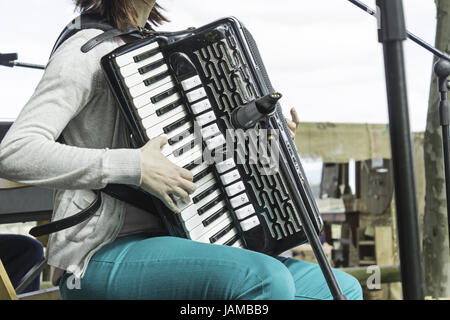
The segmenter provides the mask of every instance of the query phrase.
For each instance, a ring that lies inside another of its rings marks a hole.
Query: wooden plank
[[[14,288],[6,271],[0,258],[0,300],[17,300],[18,298],[14,289]]]
[[[28,187],[25,185],[21,184],[7,180],[0,178],[0,190],[3,189],[10,189],[19,188]]]
[[[394,258],[392,240],[392,228],[389,226],[375,226],[375,254],[378,267],[379,266],[390,265],[394,265]]]
[[[19,300],[61,300],[61,296],[60,294],[59,287],[54,287],[50,288],[33,292],[22,294],[18,296]]]

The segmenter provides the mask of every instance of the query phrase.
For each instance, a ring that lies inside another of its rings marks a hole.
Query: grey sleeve
[[[0,146],[0,177],[21,183],[57,189],[101,189],[110,183],[140,185],[141,181],[141,156],[139,149],[91,149],[74,147],[61,144],[56,141],[66,126],[84,107],[91,98],[97,88],[99,79],[99,57],[95,57],[93,53],[84,54],[78,49],[89,39],[81,36],[69,39],[62,45],[48,63],[47,68],[31,99],[26,104]]]

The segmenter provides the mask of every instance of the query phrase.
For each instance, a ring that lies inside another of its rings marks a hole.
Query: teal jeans
[[[281,300],[304,299],[324,300],[332,297],[318,265],[289,258],[279,257],[275,258],[252,251],[231,247],[201,243],[174,237],[150,237],[140,234],[120,238],[100,249],[92,258],[82,279],[75,283],[74,277],[66,272],[60,281],[60,291],[63,299],[116,299],[151,300],[155,299],[172,300],[233,300],[237,299],[252,300]],[[334,270],[337,280],[348,299],[362,299],[362,290],[357,280],[344,272]]]

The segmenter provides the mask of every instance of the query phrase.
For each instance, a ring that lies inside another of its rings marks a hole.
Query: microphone
[[[273,93],[265,96],[259,99],[242,106],[241,106],[233,111],[231,117],[231,121],[234,127],[237,128],[248,129],[254,126],[258,122],[267,116],[275,112],[276,106],[278,102],[283,96],[279,93]]]
[[[9,66],[9,67],[13,67],[13,63],[12,62],[18,59],[18,55],[17,53],[13,53],[1,54],[0,52],[0,65]]]

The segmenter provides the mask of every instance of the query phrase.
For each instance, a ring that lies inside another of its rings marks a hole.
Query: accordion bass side
[[[181,214],[174,214],[156,198],[139,189],[135,190],[144,201],[152,202],[165,224],[171,235],[203,242],[240,247],[272,255],[276,255],[308,241],[300,218],[301,214],[308,215],[317,233],[321,232],[323,224],[280,106],[276,104],[275,111],[259,121],[249,130],[235,130],[231,117],[234,111],[275,92],[270,82],[255,42],[245,27],[236,18],[225,18],[202,27],[174,33],[155,33],[142,40],[126,44],[102,58],[102,67],[130,130],[134,146],[141,147],[148,141],[163,134],[168,135],[169,143],[161,150],[170,160],[180,166],[192,171],[197,188],[189,204],[179,204]],[[262,152],[258,147],[265,140],[270,147],[268,152]],[[252,149],[258,156],[254,159],[250,159]],[[212,161],[205,158],[206,153],[211,158],[222,160]],[[244,138],[237,139],[239,131]]]

